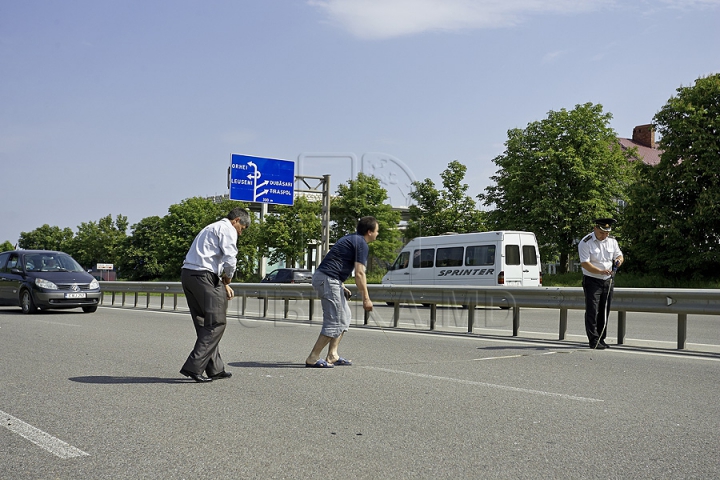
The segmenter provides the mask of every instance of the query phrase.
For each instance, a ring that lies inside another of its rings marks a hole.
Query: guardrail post
[[[150,304],[150,292],[147,292],[146,295],[146,308],[149,308]]]
[[[162,294],[161,292],[161,298],[160,307],[161,311],[163,309],[165,296],[164,291]]]
[[[568,308],[560,308],[560,315],[559,336],[559,340],[565,340],[567,330],[568,314]]]
[[[173,310],[177,310],[177,300],[178,296],[177,294],[173,294],[174,300]]]
[[[685,349],[687,333],[687,314],[678,314],[678,328],[677,349],[681,350]]]
[[[247,304],[247,295],[243,294],[242,298],[241,315],[244,316],[245,316]]]
[[[126,298],[126,292],[122,292],[122,302],[121,306],[123,307],[125,306]]]
[[[467,326],[468,333],[472,333],[473,331],[474,323],[475,311],[476,305],[471,303],[467,305],[468,311],[468,328]]]
[[[618,311],[618,325],[617,344],[620,345],[624,344],[624,340],[626,332],[626,321],[627,311]]]
[[[393,325],[394,327],[398,327],[399,322],[400,310],[400,303],[399,301],[394,303],[393,312]]]
[[[431,331],[435,330],[436,325],[437,313],[437,304],[431,304],[430,307],[430,329]]]
[[[266,295],[263,299],[263,318],[267,317],[268,312],[269,308],[269,300],[267,294]]]
[[[139,292],[135,292],[134,295],[134,307],[137,307],[138,301]]]
[[[516,307],[512,307],[513,313],[513,336],[518,336],[520,321],[520,307],[514,306]]]
[[[312,322],[314,311],[314,299],[312,298],[310,298],[309,303],[309,321]]]
[[[286,319],[288,318],[289,306],[289,299],[285,298],[284,301],[284,307],[283,318]]]
[[[368,325],[369,322],[368,322],[370,314],[370,312],[368,311],[364,311],[364,325]]]

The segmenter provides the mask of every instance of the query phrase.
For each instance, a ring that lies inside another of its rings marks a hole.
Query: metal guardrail
[[[559,340],[566,338],[568,310],[584,310],[585,302],[582,287],[503,287],[429,286],[369,285],[368,289],[373,302],[386,302],[394,305],[393,326],[398,327],[401,304],[422,304],[430,307],[430,329],[434,331],[438,305],[468,306],[468,332],[473,332],[475,307],[480,306],[513,309],[513,336],[518,336],[521,308],[546,308],[559,310]],[[677,315],[677,349],[685,349],[687,334],[687,314],[720,315],[720,289],[687,289],[614,288],[612,310],[618,312],[618,344],[624,344],[627,312],[647,312]],[[284,299],[286,319],[289,300],[309,300],[309,321],[313,318],[316,294],[310,284],[232,283],[231,287],[242,301],[242,315],[246,314],[247,298],[264,298],[263,317],[267,316],[269,299]],[[177,309],[177,296],[183,293],[180,282],[116,282],[102,281],[103,305],[107,294],[112,294],[110,305],[115,305],[117,293],[122,295],[122,306],[125,306],[127,293],[134,294],[134,306],[138,306],[139,296],[143,292],[146,296],[146,309],[150,304],[150,294],[161,294],[160,309],[164,308],[166,295],[173,295],[173,309]],[[356,285],[347,285],[353,293],[357,293]],[[364,320],[368,325],[368,312]]]

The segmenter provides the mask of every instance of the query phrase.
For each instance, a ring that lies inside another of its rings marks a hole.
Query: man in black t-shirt
[[[321,300],[323,315],[323,325],[319,336],[305,363],[307,367],[322,368],[331,368],[336,365],[349,366],[352,362],[339,356],[338,347],[344,333],[348,330],[351,318],[351,313],[347,300],[351,292],[342,284],[354,270],[356,284],[359,293],[362,297],[364,310],[372,312],[373,306],[368,294],[365,273],[369,249],[367,245],[377,238],[380,226],[374,217],[368,216],[360,219],[358,223],[356,233],[344,236],[332,247],[319,266],[313,276],[312,283]],[[325,359],[321,358],[322,350],[328,345],[328,353]]]

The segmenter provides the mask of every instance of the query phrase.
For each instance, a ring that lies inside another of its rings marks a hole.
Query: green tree
[[[127,235],[128,223],[127,217],[118,214],[114,222],[110,214],[96,222],[83,222],[78,228],[77,234],[70,243],[69,252],[84,268],[92,268],[98,263],[118,263],[121,257],[123,244]]]
[[[14,248],[13,244],[6,240],[4,243],[0,244],[0,252],[10,251],[14,250]]]
[[[71,243],[73,239],[73,231],[69,228],[60,229],[60,227],[45,224],[30,232],[21,232],[18,244],[19,248],[26,249],[52,250],[59,251],[66,251],[71,248]]]
[[[388,197],[387,192],[376,177],[359,173],[355,180],[351,180],[338,186],[337,195],[331,202],[331,219],[334,223],[331,232],[331,241],[333,242],[345,235],[355,232],[358,220],[365,216],[374,216],[378,222],[380,230],[377,239],[369,245],[368,273],[378,265],[384,266],[393,260],[402,245],[399,229],[400,213],[393,210],[387,202]]]
[[[306,197],[300,196],[295,199],[293,206],[277,206],[272,214],[267,215],[263,224],[259,226],[259,250],[273,263],[284,261],[286,265],[293,266],[298,262],[304,265],[305,256],[309,244],[321,242],[321,203],[316,201],[309,201]]]
[[[452,161],[441,175],[444,189],[437,190],[433,181],[428,178],[421,182],[413,182],[413,190],[409,195],[418,204],[409,206],[409,219],[406,231],[406,239],[410,239],[421,236],[432,236],[450,232],[465,233],[485,230],[483,223],[483,213],[477,209],[476,201],[472,197],[467,195],[468,185],[463,182],[468,167],[457,161]]]
[[[671,274],[687,278],[720,278],[720,175],[720,73],[697,79],[693,86],[679,88],[655,116],[654,121],[660,135],[659,148],[663,150],[660,163],[654,167],[643,165],[641,172],[641,179],[631,190],[626,216],[633,229],[628,229],[629,245],[626,249],[630,260],[643,270],[658,274]]]
[[[162,218],[158,216],[145,217],[132,227],[131,234],[126,237],[122,250],[122,255],[117,259],[118,269],[124,279],[136,281],[145,281],[158,279],[163,273],[163,268],[159,261],[159,253],[160,247],[163,243]]]
[[[560,272],[568,271],[569,258],[575,255],[577,241],[588,232],[596,217],[619,217],[619,201],[626,200],[627,188],[635,179],[635,162],[629,161],[636,153],[635,149],[623,151],[617,140],[616,134],[609,125],[612,115],[604,112],[600,104],[585,103],[570,110],[550,111],[546,119],[528,124],[527,128],[509,130],[504,152],[492,161],[500,168],[492,179],[496,184],[485,189],[486,193],[478,195],[478,199],[495,209],[488,213],[488,226],[494,229],[504,229],[533,231],[537,236],[543,262],[560,259]]]

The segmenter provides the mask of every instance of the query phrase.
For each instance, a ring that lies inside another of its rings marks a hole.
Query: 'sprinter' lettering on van
[[[494,269],[475,269],[473,270],[440,270],[437,276],[456,275],[490,275],[494,273]]]

